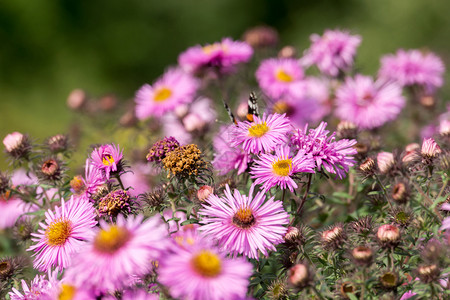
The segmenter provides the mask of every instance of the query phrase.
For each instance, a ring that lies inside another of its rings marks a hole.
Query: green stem
[[[318,297],[319,299],[324,300],[326,299],[321,295],[321,293],[314,287],[316,286],[311,286],[311,288]]]
[[[387,194],[387,191],[385,187],[377,175],[375,175],[376,180],[379,186],[382,188],[383,192],[384,195],[386,200],[391,208],[393,208],[392,204]]]
[[[122,182],[119,174],[117,174],[119,173],[115,174],[116,179],[117,179],[122,190],[125,190],[124,186]]]

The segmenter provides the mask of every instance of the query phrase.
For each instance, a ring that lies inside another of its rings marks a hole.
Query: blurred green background
[[[0,2],[0,138],[12,131],[27,133],[39,141],[53,134],[67,132],[70,124],[77,121],[76,115],[66,107],[67,95],[75,88],[83,88],[95,97],[113,92],[121,99],[130,99],[143,83],[152,81],[161,74],[168,65],[176,64],[178,54],[192,45],[215,42],[226,36],[240,38],[247,28],[264,24],[276,28],[280,34],[281,45],[294,45],[301,52],[309,46],[309,36],[313,33],[321,33],[327,28],[341,28],[362,35],[363,42],[359,49],[357,61],[363,73],[372,74],[378,70],[380,55],[394,52],[399,48],[423,48],[432,50],[442,57],[446,65],[450,67],[450,1],[438,0],[346,0],[311,1],[265,0],[168,0],[162,1],[140,0],[116,1],[44,1],[15,0]],[[440,96],[450,95],[449,88],[445,86]],[[103,137],[113,142],[115,137]],[[6,166],[2,157],[0,167]]]

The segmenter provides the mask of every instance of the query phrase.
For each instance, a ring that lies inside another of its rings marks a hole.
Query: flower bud
[[[244,120],[246,119],[248,111],[248,103],[246,102],[241,102],[238,107],[237,110],[237,116],[240,118],[238,119]]]
[[[287,231],[284,237],[285,242],[290,243],[296,243],[296,242],[300,237],[300,231],[297,227],[289,226]]]
[[[42,182],[46,182],[51,184],[55,184],[63,179],[63,170],[61,162],[54,158],[49,158],[47,159],[46,159],[40,164],[39,169],[36,169],[36,174],[38,177]]]
[[[204,201],[212,194],[214,193],[214,188],[210,186],[206,185],[202,186],[198,189],[197,194],[198,199],[203,202]]]
[[[339,138],[344,139],[355,139],[357,134],[357,127],[354,123],[347,121],[340,121],[337,127],[336,133]]]
[[[117,106],[117,98],[113,95],[108,95],[101,97],[99,101],[99,106],[102,111],[107,112],[114,110]]]
[[[439,127],[438,131],[440,135],[446,137],[450,136],[450,120],[442,120],[439,125]]]
[[[249,29],[245,32],[243,36],[243,40],[247,43],[253,48],[257,48],[272,47],[276,46],[278,43],[278,32],[274,28],[267,26],[258,26]]]
[[[424,159],[431,160],[435,158],[440,155],[442,151],[433,138],[428,138],[430,139],[424,139],[423,144],[422,142],[421,154]]]
[[[292,46],[284,46],[278,53],[278,58],[296,58],[298,53],[297,54],[297,50]]]
[[[409,185],[405,182],[399,181],[401,182],[398,182],[392,187],[391,194],[392,199],[397,203],[402,204],[406,203],[408,201],[410,194],[410,190]]]
[[[206,124],[204,120],[194,113],[190,113],[184,117],[182,121],[183,124],[187,132],[201,131],[205,128]]]
[[[394,247],[398,245],[399,244],[401,235],[398,227],[394,225],[388,224],[386,224],[379,227],[377,233],[377,237],[379,241],[382,245],[384,247]]]
[[[5,147],[7,153],[11,155],[12,157],[16,159],[20,158],[25,157],[27,156],[30,150],[31,145],[30,144],[27,136],[22,134],[23,133],[16,132],[12,132],[14,133],[9,134],[3,139],[3,143]]]
[[[369,157],[366,159],[360,164],[359,169],[364,175],[369,176],[374,174],[376,169],[375,161],[371,158]]]
[[[84,90],[78,89],[74,89],[69,95],[67,100],[67,104],[70,109],[75,110],[79,110],[83,108],[86,104],[88,98]]]
[[[421,281],[425,283],[429,283],[435,281],[439,278],[440,274],[440,270],[436,264],[431,264],[433,265],[425,265],[419,266],[417,270],[417,274]]]
[[[288,272],[288,282],[295,287],[300,288],[300,289],[305,287],[309,285],[311,280],[311,275],[308,266],[304,264],[300,263],[299,263],[290,268]]]
[[[353,258],[356,263],[360,265],[367,266],[371,264],[372,262],[373,255],[373,251],[369,247],[363,246],[359,246],[355,248],[354,248],[351,253]]]
[[[370,216],[364,216],[353,222],[352,222],[351,226],[356,233],[366,235],[370,232],[372,231],[373,226],[372,217]]]
[[[393,154],[389,152],[380,152],[379,154],[378,152],[377,158],[378,168],[381,174],[386,174],[390,171],[391,171],[395,163]]]
[[[55,153],[60,152],[66,151],[69,147],[69,143],[68,139],[66,135],[58,134],[57,135],[50,137],[46,142],[47,145],[50,150],[51,151]]]
[[[340,247],[346,237],[346,233],[345,232],[342,224],[339,223],[333,226],[328,230],[323,231],[321,235],[321,239],[324,249],[332,249],[334,250]]]

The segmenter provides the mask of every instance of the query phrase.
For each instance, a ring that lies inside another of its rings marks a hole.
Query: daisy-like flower
[[[293,178],[292,178],[296,173],[303,172],[314,173],[315,163],[311,156],[306,156],[304,150],[301,150],[293,157],[290,152],[290,148],[285,145],[283,146],[279,146],[275,151],[275,155],[269,153],[260,155],[259,160],[255,160],[255,163],[251,169],[252,178],[256,179],[254,184],[262,184],[263,188],[267,190],[275,186],[279,186],[282,190],[288,188],[291,192],[298,187]]]
[[[151,270],[151,261],[159,258],[160,253],[166,246],[167,229],[159,217],[155,216],[143,222],[143,215],[135,217],[129,216],[126,220],[122,215],[118,215],[116,224],[108,224],[100,219],[100,228],[93,233],[90,238],[88,243],[83,247],[83,251],[79,252],[74,258],[72,266],[67,271],[67,278],[77,286],[82,286],[87,289],[92,289],[100,291],[113,290],[118,289],[124,286],[131,276],[135,275],[139,276]]]
[[[371,129],[379,127],[389,121],[396,119],[405,105],[405,100],[402,94],[402,90],[400,86],[394,82],[383,82],[381,79],[374,82],[372,78],[368,76],[356,75],[355,78],[347,78],[344,84],[336,91],[336,115],[343,120],[351,122],[364,129]]]
[[[203,46],[197,45],[188,49],[179,56],[178,61],[181,68],[190,73],[197,73],[208,68],[214,68],[221,73],[228,73],[232,72],[237,64],[248,62],[253,54],[253,50],[247,43],[239,41],[234,41],[229,38],[225,38],[221,41]]]
[[[327,75],[335,77],[339,74],[339,71],[347,71],[352,67],[353,63],[357,48],[358,48],[361,42],[361,37],[357,35],[350,35],[348,32],[336,30],[326,30],[322,36],[315,34],[311,35],[310,39],[312,43],[311,47],[305,51],[303,58],[299,61],[305,66],[310,66],[314,64],[318,67],[321,72]]]
[[[48,279],[46,275],[36,275],[34,279],[30,282],[30,286],[23,280],[21,281],[22,287],[22,292],[20,292],[15,288],[13,287],[11,292],[9,292],[9,296],[11,300],[40,300],[46,297],[47,293],[51,291],[57,284],[56,276],[58,275],[56,271],[52,273],[48,272]]]
[[[405,86],[417,85],[424,86],[428,92],[432,92],[443,84],[443,78],[445,67],[441,59],[432,52],[424,53],[418,50],[410,50],[406,51],[401,49],[394,55],[387,55],[381,58],[381,67],[379,73],[379,77],[397,81],[400,85]]]
[[[450,217],[446,217],[442,222],[442,225],[440,229],[442,230],[446,230],[450,229]],[[445,210],[450,211],[450,203],[444,203],[441,207],[442,210]]]
[[[110,173],[118,171],[118,167],[123,157],[123,150],[120,150],[118,145],[111,144],[107,144],[99,147],[93,150],[90,157],[91,164],[96,168],[103,171],[105,173],[106,179],[110,179]]]
[[[256,154],[262,151],[267,152],[272,151],[278,145],[285,143],[287,139],[286,137],[288,133],[292,128],[289,119],[284,115],[274,114],[266,115],[265,112],[261,118],[255,116],[253,122],[246,121],[238,123],[233,129],[232,136],[230,143],[231,147],[241,146],[246,153],[254,153]]]
[[[238,147],[231,147],[230,144],[232,137],[232,127],[221,127],[218,133],[213,139],[213,146],[215,151],[214,158],[212,162],[214,169],[218,171],[219,175],[224,175],[233,170],[237,170],[237,175],[241,174],[247,170],[248,164],[251,160],[251,156]]]
[[[210,195],[202,209],[199,210],[199,214],[203,216],[202,221],[204,225],[199,228],[200,231],[217,239],[220,245],[233,255],[242,254],[250,258],[258,259],[258,249],[266,256],[268,255],[268,250],[276,250],[275,245],[283,242],[283,237],[287,230],[286,226],[289,221],[289,216],[284,209],[281,201],[274,201],[274,196],[266,201],[265,191],[260,191],[253,197],[255,185],[252,185],[249,192],[249,196],[243,195],[236,189],[233,195],[227,184],[225,192],[225,197],[220,198],[215,195]]]
[[[256,71],[256,77],[259,85],[265,94],[273,98],[279,98],[287,95],[291,95],[293,92],[292,90],[296,88],[299,82],[303,79],[304,75],[303,71],[299,63],[296,59],[281,59],[269,58],[271,59],[264,60]]]
[[[153,85],[145,84],[137,91],[135,99],[136,105],[136,117],[141,120],[147,119],[152,116],[157,117],[161,117],[166,113],[175,109],[178,105],[190,103],[193,101],[199,84],[195,78],[179,69],[169,69],[163,76],[156,81]]]
[[[46,293],[41,296],[40,300],[95,300],[99,297],[91,290],[86,290],[81,287],[78,287],[72,284],[63,278],[61,281],[55,283]]]
[[[292,136],[291,141],[293,145],[297,147],[297,149],[305,151],[306,155],[311,155],[313,158],[319,171],[323,168],[328,172],[336,175],[341,179],[345,177],[350,167],[354,165],[356,162],[352,156],[357,154],[357,150],[353,146],[357,143],[356,140],[351,140],[343,139],[335,142],[335,132],[329,136],[329,131],[325,129],[327,125],[326,121],[321,123],[316,129],[308,129],[307,124],[303,130],[299,130]]]
[[[161,262],[158,272],[158,280],[169,289],[171,296],[178,299],[195,300],[212,300],[243,299],[247,292],[247,288],[252,271],[252,265],[243,258],[238,258],[230,259],[216,249],[208,239],[204,238],[202,240],[188,248],[177,247],[171,254],[166,256]]]
[[[71,190],[78,198],[80,200],[87,199],[85,200],[90,200],[91,196],[96,193],[97,189],[101,186],[105,184],[105,180],[100,169],[92,165],[87,158],[85,166],[85,177],[78,175],[73,178],[70,182]]]
[[[154,294],[149,294],[147,291],[143,290],[137,290],[133,291],[125,291],[123,295],[122,300],[157,300],[161,298],[158,295]]]
[[[73,197],[67,202],[61,199],[61,206],[56,206],[53,212],[50,208],[45,214],[46,218],[45,223],[40,223],[40,228],[37,233],[32,233],[32,241],[37,242],[36,244],[28,248],[27,251],[34,251],[36,257],[34,263],[34,267],[40,271],[46,271],[53,267],[58,266],[61,271],[70,265],[72,255],[80,250],[88,236],[91,230],[97,223],[95,219],[95,210],[91,203],[86,201],[77,201]]]

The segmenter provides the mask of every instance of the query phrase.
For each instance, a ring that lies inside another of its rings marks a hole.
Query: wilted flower
[[[370,176],[374,174],[375,174],[376,169],[376,165],[374,160],[373,159],[369,157],[370,158],[366,158],[359,166],[359,170],[366,176]]]
[[[398,275],[395,272],[391,271],[386,271],[379,277],[379,281],[384,288],[387,289],[393,289],[397,287],[400,284]]]
[[[158,141],[155,143],[153,145],[149,150],[149,152],[146,157],[148,161],[150,161],[161,162],[166,156],[169,152],[174,150],[180,147],[180,143],[172,136],[170,136]]]
[[[121,190],[116,190],[109,193],[105,196],[99,200],[98,207],[99,214],[102,216],[105,215],[112,217],[116,217],[120,213],[127,215],[131,210],[130,206],[131,202],[130,196],[128,192],[120,189]]]
[[[165,157],[162,161],[164,168],[175,176],[179,176],[183,177],[187,176],[196,175],[203,169],[207,167],[207,162],[203,159],[201,150],[194,144],[190,144],[177,148],[174,150],[167,153]]]

